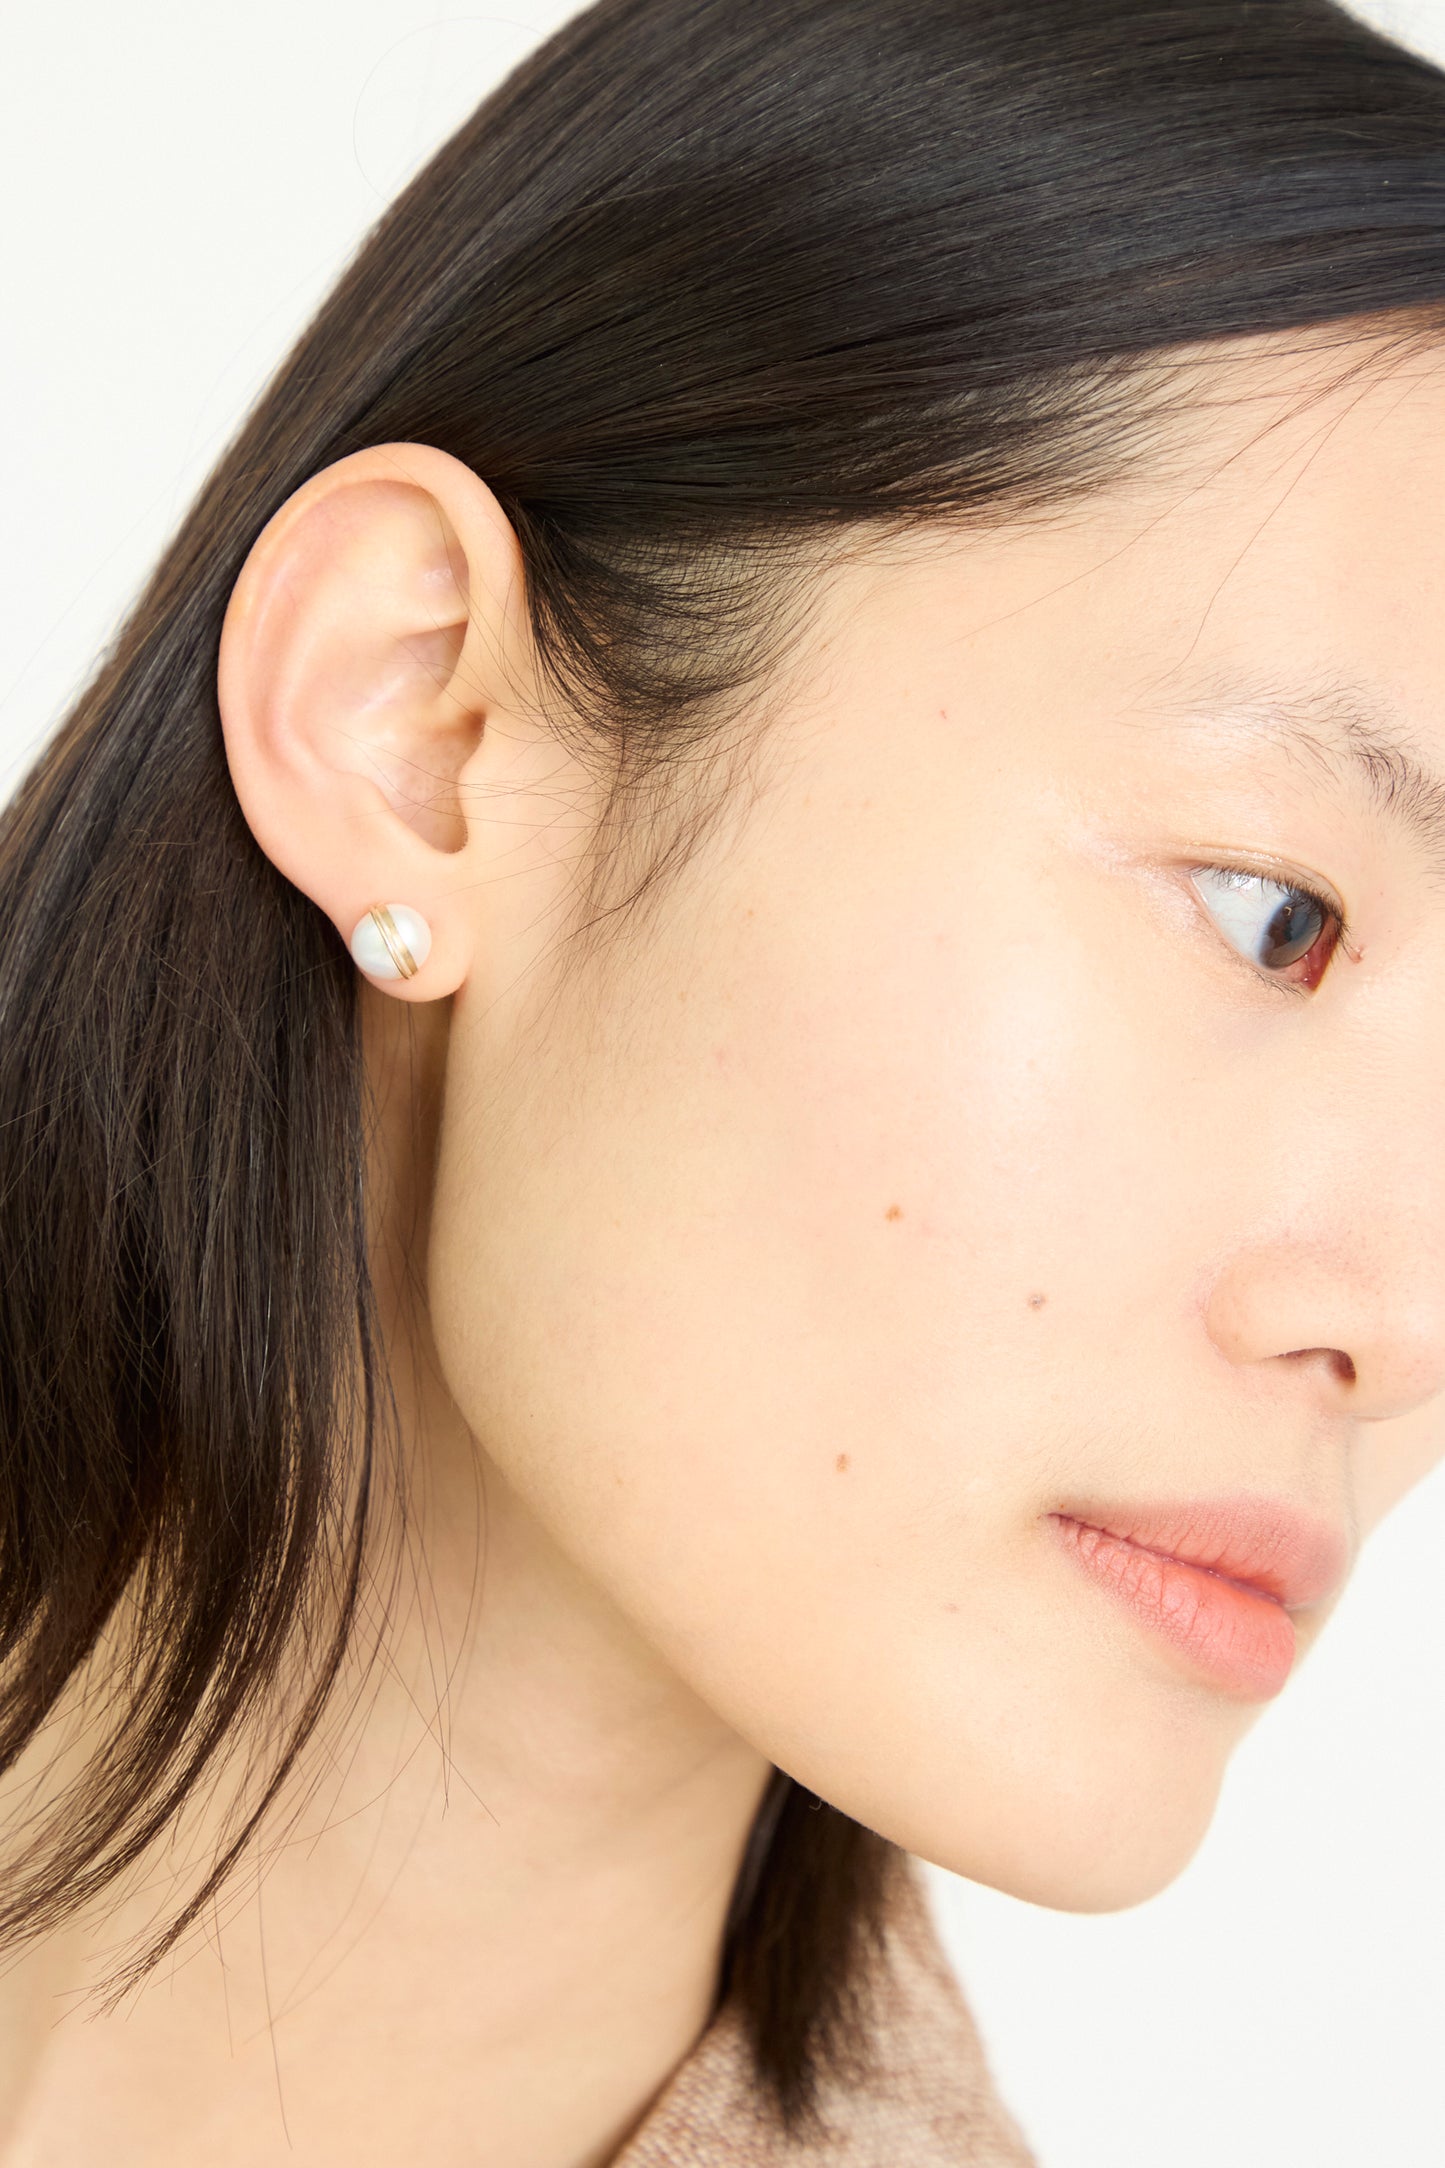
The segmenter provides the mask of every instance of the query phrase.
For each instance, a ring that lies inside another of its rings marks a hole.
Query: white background
[[[0,73],[0,415],[0,793],[44,739],[240,416],[385,202],[515,60],[575,7],[521,0],[502,14],[444,16],[427,0],[71,0],[9,0]],[[1322,1642],[1236,1754],[1209,1839],[1181,1879],[1148,1906],[1104,1918],[1053,1914],[939,1873],[934,1879],[944,1927],[1005,2093],[1047,2168],[1435,2168],[1445,2162],[1445,1747],[1442,1743],[1445,1470],[1377,1531]],[[1445,0],[1379,0],[1358,10],[1445,60]]]

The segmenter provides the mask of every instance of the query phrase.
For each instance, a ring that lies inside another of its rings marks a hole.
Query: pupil
[[[1302,896],[1280,906],[1271,919],[1266,938],[1271,945],[1270,964],[1277,966],[1287,965],[1307,953],[1317,939],[1322,927],[1321,912],[1312,899]]]

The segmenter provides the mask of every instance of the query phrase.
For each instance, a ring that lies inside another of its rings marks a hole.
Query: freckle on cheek
[[[848,1471],[850,1463],[848,1453],[839,1453],[835,1461],[835,1471],[841,1474]]]
[[[903,1215],[901,1206],[895,1203],[889,1206],[885,1214],[885,1219],[889,1221],[899,1220]]]

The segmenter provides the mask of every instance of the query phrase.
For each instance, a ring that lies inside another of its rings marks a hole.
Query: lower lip
[[[1095,1582],[1122,1601],[1135,1617],[1183,1654],[1195,1670],[1217,1686],[1253,1700],[1268,1700],[1281,1692],[1296,1660],[1294,1621],[1281,1603],[1260,1591],[1056,1514],[1053,1520],[1066,1547]]]

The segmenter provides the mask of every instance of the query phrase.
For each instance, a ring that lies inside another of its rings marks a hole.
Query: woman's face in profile
[[[1229,1752],[1319,1633],[1364,1536],[1445,1445],[1435,1408],[1445,1377],[1445,788],[1417,782],[1385,737],[1445,778],[1445,362],[1425,354],[1302,402],[1309,370],[1265,354],[1231,363],[1168,476],[1110,491],[1049,520],[919,539],[847,565],[825,588],[736,809],[604,958],[573,978],[551,967],[537,880],[497,884],[498,966],[456,996],[429,1257],[432,1319],[446,1382],[510,1488],[605,1602],[726,1723],[832,1803],[930,1859],[1044,1904],[1089,1910],[1138,1902],[1176,1875],[1205,1832]],[[1180,1543],[1216,1573],[1159,1564],[1173,1511]],[[1188,1510],[1255,1508],[1229,1534]],[[1083,1527],[1143,1535],[1121,1549]]]

